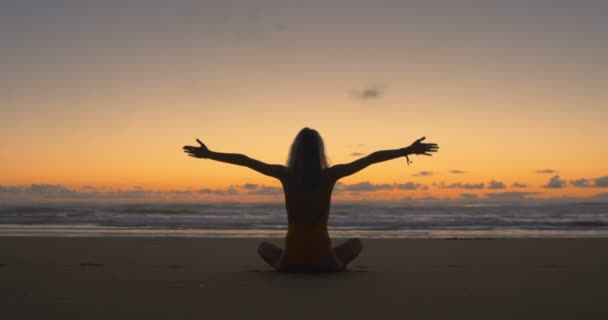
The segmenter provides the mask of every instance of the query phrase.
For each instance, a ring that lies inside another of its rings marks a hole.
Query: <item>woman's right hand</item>
[[[201,145],[199,146],[184,146],[183,149],[189,156],[197,158],[208,158],[210,152],[208,148],[198,139],[195,140]]]

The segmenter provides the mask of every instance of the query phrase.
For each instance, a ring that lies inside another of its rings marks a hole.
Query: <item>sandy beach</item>
[[[1,237],[0,242],[0,303],[3,319],[100,319],[123,318],[152,319],[233,319],[284,318],[309,319],[440,319],[453,318],[500,319],[607,319],[608,311],[605,305],[608,289],[608,239],[523,239],[421,240],[416,239],[364,240],[365,250],[346,272],[331,274],[283,274],[272,271],[256,255],[257,239],[169,238],[69,238]]]

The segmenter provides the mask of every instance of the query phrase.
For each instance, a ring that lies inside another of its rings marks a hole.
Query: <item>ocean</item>
[[[332,204],[329,222],[329,231],[332,237],[393,238],[452,238],[557,237],[608,237],[608,203],[472,204],[408,204],[399,202],[373,203],[344,203],[336,202]],[[161,236],[194,237],[281,237],[285,235],[287,220],[283,203],[159,203],[123,204],[92,203],[56,204],[28,204],[12,205],[0,204],[0,236]]]

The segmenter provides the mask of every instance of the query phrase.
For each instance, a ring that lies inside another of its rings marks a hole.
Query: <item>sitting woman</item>
[[[270,243],[262,242],[258,248],[259,255],[278,271],[340,271],[360,253],[363,247],[362,242],[357,238],[351,239],[332,249],[327,227],[332,191],[334,186],[339,179],[353,174],[372,164],[414,154],[429,156],[439,148],[436,144],[422,143],[424,137],[405,148],[390,150],[378,151],[350,163],[329,166],[326,159],[323,140],[316,130],[304,128],[297,135],[290,149],[287,165],[269,164],[253,159],[241,154],[230,154],[211,151],[198,139],[199,146],[183,146],[184,150],[189,156],[214,160],[248,167],[263,174],[276,178],[281,182],[284,191],[288,222],[288,227],[284,250]]]

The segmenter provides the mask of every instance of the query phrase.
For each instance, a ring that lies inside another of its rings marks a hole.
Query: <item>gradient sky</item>
[[[541,197],[590,196],[607,192],[608,124],[608,1],[64,1],[2,1],[0,5],[0,135],[0,192],[6,200],[16,190],[36,193],[37,188],[81,192],[156,192],[170,198],[181,192],[203,199],[239,201],[277,198],[277,182],[246,169],[185,156],[180,148],[200,138],[214,151],[243,153],[266,162],[284,163],[291,140],[303,126],[316,128],[324,138],[331,163],[349,162],[374,150],[403,147],[422,136],[442,147],[432,158],[414,157],[410,167],[401,159],[377,165],[343,180],[338,199],[469,198],[491,193]]]

